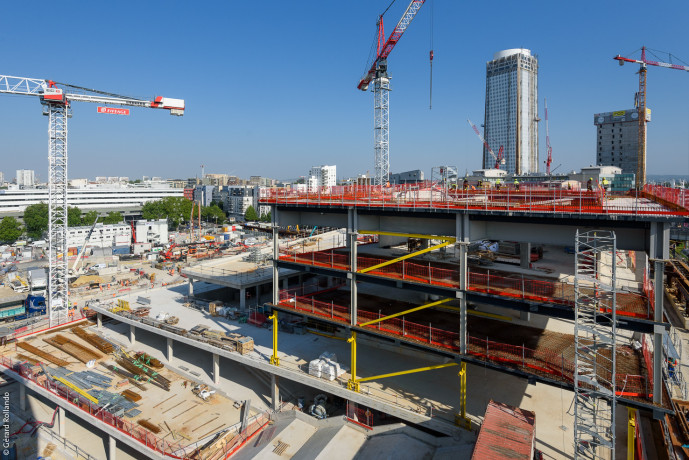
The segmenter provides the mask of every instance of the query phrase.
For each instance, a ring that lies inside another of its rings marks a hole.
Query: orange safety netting
[[[575,295],[573,283],[535,279],[522,276],[509,276],[469,271],[467,290],[504,297],[514,298],[532,302],[554,303],[573,307]],[[405,260],[369,271],[367,274],[453,288],[459,288],[459,270],[436,267],[431,262],[423,263],[414,263]],[[295,254],[281,255],[280,260],[343,270],[349,270],[349,255],[339,254],[332,250]],[[617,315],[648,319],[652,314],[652,306],[642,294],[627,292],[617,292]],[[389,260],[369,257],[357,257],[357,267],[360,270],[374,266]]]
[[[545,376],[569,383],[573,383],[574,367],[574,359],[562,353],[557,353],[546,347],[537,350],[522,346],[512,345],[475,337],[467,336],[467,353],[482,360],[494,362],[530,373]],[[406,340],[427,344],[434,347],[459,352],[459,333],[407,321],[404,316],[381,321],[364,327],[389,335],[402,337]],[[291,295],[287,292],[281,292],[279,305],[284,307],[341,322],[350,324],[351,313],[349,308],[329,302],[318,301],[313,297],[300,297]],[[618,373],[616,377],[616,388],[618,396],[652,398],[652,381],[647,376]],[[384,317],[379,313],[358,309],[357,325]],[[646,347],[643,352],[646,369],[653,358]]]
[[[260,204],[296,204],[320,206],[352,206],[408,209],[423,208],[521,212],[530,213],[603,214],[642,215],[663,215],[684,216],[689,215],[689,190],[650,185],[646,185],[642,191],[613,192],[558,189],[549,188],[537,185],[525,184],[519,187],[505,186],[499,189],[484,187],[477,190],[444,187],[428,182],[421,183],[386,186],[353,185],[349,186],[318,187],[301,191],[282,188],[269,188],[261,190]]]

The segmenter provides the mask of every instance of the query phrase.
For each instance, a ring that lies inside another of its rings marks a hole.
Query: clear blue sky
[[[373,170],[373,94],[357,91],[375,33],[376,18],[390,0],[166,2],[42,2],[29,8],[22,3],[4,4],[0,21],[2,52],[0,74],[51,79],[127,95],[184,98],[188,108],[181,119],[156,110],[134,109],[129,117],[96,114],[96,104],[77,103],[69,126],[70,178],[100,175],[194,177],[204,162],[207,172],[287,178],[304,175],[315,164],[337,164],[339,178]],[[469,2],[453,0],[428,0],[390,57],[389,68],[392,78],[390,134],[391,168],[393,172],[420,168],[429,174],[432,166],[457,165],[461,171],[481,167],[481,144],[466,122],[467,116],[479,125],[484,120],[485,64],[500,49],[525,47],[539,56],[539,111],[543,114],[543,96],[548,98],[553,164],[564,171],[594,163],[595,142],[593,113],[631,108],[638,83],[635,65],[620,67],[611,57],[628,54],[643,46],[670,52],[689,62],[689,41],[686,36],[689,7],[687,1],[643,2],[592,2],[526,1]],[[648,104],[654,112],[648,133],[648,172],[652,174],[689,174],[689,73],[652,67],[648,71]],[[42,116],[37,98],[0,95],[0,168],[10,180],[18,168],[35,169],[43,180],[47,177],[47,118]],[[433,110],[428,109],[431,6],[434,12],[434,51]],[[386,16],[386,34],[390,33],[409,1],[398,0]],[[541,122],[540,157],[545,160],[545,128]]]

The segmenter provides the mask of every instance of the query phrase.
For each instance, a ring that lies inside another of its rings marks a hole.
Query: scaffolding
[[[577,232],[575,254],[575,311],[574,434],[575,458],[588,459],[615,458],[615,418],[616,396],[614,384],[616,380],[616,288],[616,238],[613,231],[595,231]]]

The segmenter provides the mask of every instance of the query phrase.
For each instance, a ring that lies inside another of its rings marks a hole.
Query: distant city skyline
[[[45,48],[46,38],[33,17],[25,15],[21,4],[7,5],[0,24],[14,45],[5,50],[0,74],[52,79],[121,94],[184,98],[188,104],[185,116],[179,119],[157,111],[132,109],[129,116],[97,114],[95,105],[75,103],[69,125],[69,177],[94,177],[106,169],[109,175],[136,177],[151,175],[182,178],[201,174],[201,162],[207,171],[241,176],[300,177],[315,164],[337,164],[339,178],[373,171],[373,96],[355,89],[366,67],[377,16],[389,5],[389,0],[343,2],[312,2],[296,6],[279,2],[264,5],[213,3],[203,8],[189,4],[133,4],[117,10],[98,4],[71,12],[69,30],[60,37],[59,48],[69,50],[69,60],[61,53],[46,53],[36,60],[36,50]],[[543,113],[543,98],[547,96],[554,169],[567,172],[596,162],[596,142],[590,116],[617,107],[631,107],[638,87],[637,65],[620,66],[612,59],[616,54],[629,55],[643,45],[664,50],[689,62],[689,47],[681,27],[668,27],[668,17],[687,17],[689,4],[675,1],[652,7],[636,0],[624,4],[585,3],[577,7],[551,2],[526,7],[514,2],[469,5],[458,2],[434,2],[433,108],[429,111],[430,2],[423,7],[388,60],[392,91],[390,98],[390,143],[391,173],[419,169],[429,175],[433,166],[452,165],[460,171],[480,169],[482,146],[464,120],[483,120],[485,105],[485,65],[495,51],[512,48],[529,48],[539,59],[539,112]],[[648,105],[653,108],[653,123],[648,126],[648,174],[689,173],[689,134],[684,101],[689,99],[688,73],[652,67],[648,72]],[[17,169],[32,169],[40,179],[47,178],[47,121],[36,98],[0,95],[0,146],[6,178]],[[131,16],[155,17],[164,24],[185,24],[173,33],[136,23],[125,33],[116,33]],[[634,23],[643,8],[645,24],[643,37],[621,34],[618,25]],[[407,5],[397,1],[385,16],[387,36]],[[545,129],[540,126],[539,150],[545,153]],[[539,169],[544,170],[542,154]]]

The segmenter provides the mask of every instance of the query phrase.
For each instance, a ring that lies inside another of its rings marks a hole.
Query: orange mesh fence
[[[546,347],[536,350],[523,346],[507,344],[467,335],[467,353],[479,358],[540,375],[546,375],[572,383],[575,368],[573,359]],[[407,340],[423,343],[453,351],[459,351],[459,333],[408,321],[403,316],[384,320],[365,327],[382,333],[400,336]],[[348,307],[339,306],[332,303],[317,301],[312,298],[298,297],[281,302],[281,306],[318,315],[350,324],[350,315]],[[652,393],[648,378],[637,375],[617,374],[616,390],[618,395],[650,398]],[[382,313],[358,309],[357,325],[383,318]],[[644,352],[644,362],[647,370],[652,363],[647,347]]]
[[[499,275],[469,271],[468,276],[468,290],[478,292],[536,302],[551,303],[569,306],[574,306],[575,293],[573,284],[562,282],[527,278],[519,275]],[[455,288],[459,286],[459,273],[457,269],[438,268],[428,263],[415,263],[404,260],[372,270],[366,273],[380,276]],[[617,293],[617,315],[649,319],[652,313],[652,305],[645,296],[636,293],[621,292]],[[310,265],[333,266],[346,270],[348,255],[334,253],[329,250],[322,252],[280,256],[281,260],[293,261]],[[370,257],[358,257],[357,266],[359,270],[369,268],[390,260]]]
[[[505,186],[498,190],[489,186],[475,190],[464,190],[440,187],[429,182],[413,184],[394,185],[389,187],[356,185],[352,186],[320,187],[315,190],[300,191],[274,188],[261,190],[260,202],[266,204],[285,204],[367,206],[399,208],[436,208],[493,211],[498,210],[531,213],[535,212],[552,213],[605,214],[654,215],[689,215],[686,206],[689,202],[689,195],[686,190],[657,186],[646,186],[642,192],[614,192],[554,189],[532,184],[523,184],[518,191],[514,186]]]

